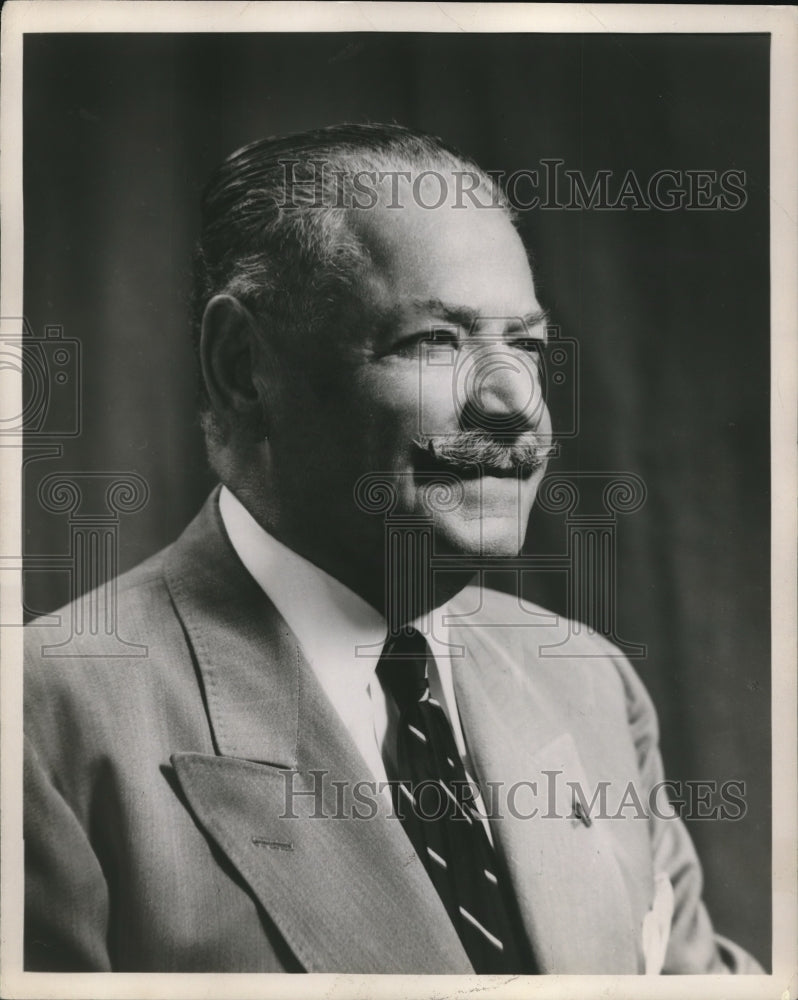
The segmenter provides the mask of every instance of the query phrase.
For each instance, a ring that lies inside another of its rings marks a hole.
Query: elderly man
[[[250,145],[225,161],[206,191],[197,267],[197,344],[203,379],[203,419],[210,459],[222,484],[179,540],[109,588],[121,633],[146,647],[146,657],[117,659],[101,634],[85,635],[83,654],[59,657],[52,628],[29,628],[26,693],[26,958],[28,969],[148,971],[282,971],[390,973],[604,973],[758,971],[752,959],[714,933],[702,903],[700,869],[684,826],[654,795],[662,776],[654,710],[632,668],[604,638],[584,631],[566,659],[544,655],[568,630],[554,615],[469,583],[483,557],[517,556],[551,445],[551,426],[540,392],[546,325],[526,254],[500,190],[487,174],[439,141],[395,126],[343,126]]]

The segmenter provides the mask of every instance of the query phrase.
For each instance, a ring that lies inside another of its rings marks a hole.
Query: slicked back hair
[[[478,165],[439,139],[395,124],[342,124],[302,133],[258,140],[231,154],[213,174],[202,196],[201,234],[194,256],[193,295],[193,333],[198,354],[203,314],[210,299],[217,294],[233,295],[253,314],[265,336],[287,338],[306,335],[323,326],[333,330],[357,291],[357,280],[370,256],[350,223],[350,213],[364,207],[352,208],[354,178],[367,172],[433,170],[445,175],[463,171],[475,176],[478,189],[512,218],[512,213],[498,184]],[[200,378],[200,410],[209,450],[226,440],[228,431],[213,412],[205,386]]]

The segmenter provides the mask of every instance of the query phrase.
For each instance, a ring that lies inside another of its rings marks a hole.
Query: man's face
[[[545,340],[545,317],[537,299],[527,257],[517,233],[501,210],[475,207],[428,209],[410,203],[399,209],[379,208],[358,213],[354,223],[373,260],[362,282],[362,308],[344,329],[330,330],[297,348],[295,376],[287,380],[281,415],[271,434],[274,478],[280,495],[280,534],[299,551],[334,573],[335,561],[382,560],[385,511],[379,501],[383,484],[396,495],[389,515],[433,519],[436,550],[456,555],[517,555],[523,542],[527,522],[544,467],[552,427],[540,391],[540,350]]]

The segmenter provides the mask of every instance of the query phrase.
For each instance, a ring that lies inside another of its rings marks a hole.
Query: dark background
[[[82,434],[62,442],[63,457],[27,463],[25,545],[29,555],[63,555],[70,545],[67,520],[44,511],[36,498],[37,484],[51,471],[136,471],[150,486],[147,508],[120,521],[120,565],[125,570],[176,537],[213,486],[194,412],[195,378],[188,323],[188,276],[199,192],[211,170],[228,152],[257,137],[348,120],[395,120],[442,136],[489,169],[537,168],[542,157],[557,157],[591,177],[598,168],[647,177],[659,169],[745,170],[748,202],[740,211],[535,211],[524,214],[523,232],[535,256],[540,298],[580,350],[579,435],[565,441],[552,471],[623,470],[640,475],[649,491],[643,508],[618,522],[618,629],[622,638],[647,645],[647,657],[634,662],[659,708],[666,771],[674,780],[744,780],[748,813],[739,822],[689,824],[706,872],[706,899],[717,928],[770,963],[769,422],[768,37],[760,35],[286,35],[30,35],[25,39],[24,124],[25,314],[36,337],[54,323],[82,344]],[[52,610],[70,597],[67,573],[30,570],[26,577],[26,603],[33,612]],[[536,512],[530,530],[531,552],[557,552],[564,548],[564,519]],[[529,597],[567,613],[563,574],[543,574],[527,583]],[[567,419],[552,398],[555,426]]]

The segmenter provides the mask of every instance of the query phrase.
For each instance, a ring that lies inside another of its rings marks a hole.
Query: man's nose
[[[476,429],[497,433],[520,433],[537,429],[545,411],[538,356],[534,354],[527,354],[506,344],[492,344],[477,348],[468,353],[458,366],[456,389],[460,422],[463,429]]]

